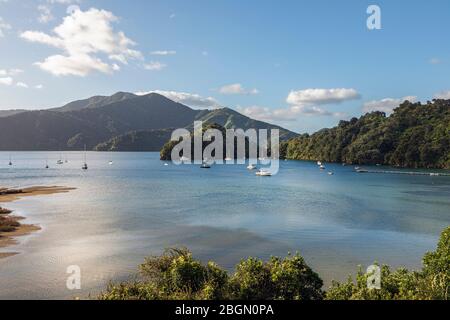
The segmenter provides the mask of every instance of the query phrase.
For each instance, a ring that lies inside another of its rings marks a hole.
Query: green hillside
[[[285,155],[288,159],[305,160],[317,160],[353,164],[380,164],[416,168],[441,168],[450,169],[450,100],[435,100],[426,104],[405,102],[398,107],[389,117],[383,112],[375,112],[367,114],[358,119],[354,118],[349,121],[341,121],[337,127],[322,130],[312,135],[305,134],[291,140],[284,145]]]

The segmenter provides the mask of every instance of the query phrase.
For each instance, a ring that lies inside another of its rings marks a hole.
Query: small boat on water
[[[322,166],[322,162],[320,161],[318,161],[317,164],[318,166]]]
[[[256,165],[252,164],[251,164],[246,168],[249,170],[254,170],[258,167]]]
[[[12,166],[13,165],[12,160],[11,154],[9,157],[9,164],[7,165]]]
[[[202,169],[210,169],[211,167],[207,162],[203,162],[201,166]]]
[[[113,165],[113,161],[109,161],[109,165]]]
[[[328,172],[328,175],[332,176],[333,174],[334,176],[334,172],[330,172],[332,171]]]
[[[86,146],[85,144],[84,151],[84,163],[82,167],[82,170],[88,170],[88,167],[86,157]]]
[[[62,165],[64,163],[62,159],[62,155],[61,154],[59,160],[56,161],[58,162],[55,162],[59,165]]]
[[[272,176],[272,173],[266,170],[262,169],[260,169],[260,170],[256,172],[257,177],[258,176],[267,177]]]
[[[320,170],[324,170],[327,168],[323,165],[320,165],[319,169],[320,167]]]
[[[164,166],[169,166],[169,164],[168,163],[164,163]]]

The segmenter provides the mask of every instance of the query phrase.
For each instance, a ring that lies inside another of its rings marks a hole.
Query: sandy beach
[[[17,238],[23,236],[28,235],[41,229],[38,225],[29,225],[20,223],[26,218],[15,216],[13,212],[1,206],[3,204],[12,202],[20,199],[24,197],[55,194],[58,193],[64,193],[74,189],[73,188],[54,186],[38,186],[21,189],[12,189],[0,187],[0,249],[17,244]],[[12,256],[18,254],[18,252],[0,252],[0,259]]]

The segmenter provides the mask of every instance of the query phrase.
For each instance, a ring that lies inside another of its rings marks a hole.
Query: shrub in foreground
[[[425,254],[423,261],[423,268],[419,271],[409,271],[403,267],[393,272],[389,266],[381,266],[381,290],[369,289],[367,285],[369,274],[364,274],[361,269],[357,274],[354,282],[350,277],[345,283],[333,282],[328,292],[322,292],[323,283],[318,274],[313,271],[299,254],[289,255],[283,259],[273,256],[267,263],[259,259],[249,258],[240,262],[231,276],[223,269],[213,262],[203,264],[192,257],[192,253],[186,249],[170,249],[160,256],[148,257],[140,267],[140,279],[131,282],[115,284],[110,284],[107,289],[99,298],[110,300],[136,299],[153,300],[228,300],[236,299],[247,300],[319,300],[324,298],[331,300],[448,300],[450,293],[450,226],[442,232],[436,251]]]
[[[364,274],[361,269],[357,274],[355,283],[351,278],[345,283],[334,282],[325,297],[330,300],[448,300],[450,296],[450,226],[442,232],[436,251],[425,254],[423,261],[423,267],[421,271],[409,271],[405,268],[401,268],[393,272],[388,266],[381,266],[381,290],[368,289],[367,284],[367,280],[370,274]]]
[[[251,300],[258,299],[302,299],[309,300],[322,298],[322,281],[317,274],[313,272],[300,255],[290,256],[284,259],[272,258],[267,262],[252,258],[240,262],[236,267],[236,272],[230,277],[226,271],[213,262],[209,262],[205,265],[193,258],[191,252],[186,249],[170,249],[160,256],[148,257],[140,267],[140,279],[128,283],[110,284],[106,292],[101,295],[100,299],[114,300],[119,299],[179,300],[191,299],[196,300],[245,299]]]

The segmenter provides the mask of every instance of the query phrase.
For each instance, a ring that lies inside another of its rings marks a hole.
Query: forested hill
[[[353,164],[380,164],[416,168],[437,168],[450,169],[450,100],[434,100],[425,104],[404,101],[388,118],[383,112],[375,112],[367,114],[358,119],[354,118],[349,121],[341,121],[338,126],[330,129],[324,129],[312,135],[301,135],[288,141],[283,147],[286,157],[290,159],[303,160],[317,160]]]

